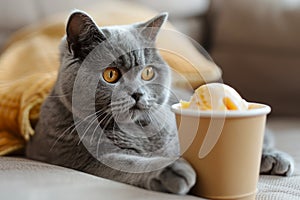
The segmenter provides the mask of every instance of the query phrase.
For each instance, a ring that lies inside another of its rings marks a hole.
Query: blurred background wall
[[[6,39],[11,33],[20,28],[38,21],[56,13],[67,12],[71,12],[74,8],[84,10],[96,5],[100,7],[102,2],[107,0],[69,0],[67,1],[61,0],[2,0],[0,2],[0,45],[4,43]],[[170,15],[170,19],[179,30],[189,35],[195,39],[200,40],[202,36],[200,31],[203,30],[203,17],[207,12],[209,5],[209,0],[162,0],[120,0],[123,2],[135,2],[156,10],[160,12],[168,11]],[[116,7],[116,11],[123,8]]]
[[[223,69],[223,81],[234,87],[249,101],[256,101],[270,104],[273,108],[273,116],[300,116],[300,9],[300,0],[162,0],[121,0],[125,2],[135,2],[158,11],[167,11],[171,14],[169,20],[181,31],[197,41],[207,49],[214,60]],[[59,0],[0,0],[0,46],[4,44],[8,37],[19,28],[32,24],[53,14],[61,12],[69,12],[75,8],[84,10],[95,5],[100,6],[103,0],[72,0],[67,1]],[[116,11],[123,8],[116,7]]]

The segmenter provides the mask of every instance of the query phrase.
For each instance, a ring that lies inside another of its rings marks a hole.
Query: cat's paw
[[[196,174],[194,170],[188,162],[183,159],[179,159],[170,165],[160,171],[155,177],[150,180],[150,189],[157,191],[173,193],[178,194],[186,194],[196,182]]]
[[[292,175],[294,171],[294,161],[291,156],[286,153],[280,151],[274,150],[269,151],[263,152],[262,157],[260,169],[260,173],[263,174],[277,175],[288,176]]]

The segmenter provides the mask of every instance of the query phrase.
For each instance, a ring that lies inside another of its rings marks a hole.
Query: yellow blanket
[[[21,30],[14,35],[7,44],[3,53],[0,58],[0,155],[5,155],[23,149],[26,143],[34,133],[34,125],[38,119],[40,107],[55,82],[59,65],[59,57],[58,46],[61,38],[64,34],[65,27],[65,23],[68,14],[60,15]],[[187,39],[177,36],[163,34],[158,40],[158,45],[164,48],[159,51],[172,68],[184,76],[187,80],[194,88],[202,84],[206,81],[211,81],[219,79],[221,75],[220,69],[212,63],[207,61],[192,45]],[[158,13],[137,5],[119,2],[108,2],[104,6],[102,1],[101,6],[94,6],[94,10],[88,11],[99,25],[126,24],[139,21],[145,21]],[[183,85],[188,83],[178,79],[176,84]],[[173,29],[169,22],[165,27]]]

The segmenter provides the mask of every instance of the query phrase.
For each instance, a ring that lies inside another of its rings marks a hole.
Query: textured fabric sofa
[[[188,195],[186,196],[180,196],[149,191],[124,184],[108,180],[77,171],[61,167],[34,161],[18,157],[0,157],[0,198],[8,200],[33,200],[37,199],[42,200],[53,200],[51,199],[64,200],[68,199],[77,200],[85,199],[94,200],[98,199],[115,200],[149,199],[174,200],[195,200],[201,198]],[[278,147],[292,154],[296,161],[296,172],[292,177],[269,176],[260,176],[258,187],[257,200],[296,200],[300,199],[300,153],[299,149],[300,133],[300,125],[298,120],[286,119],[273,119],[268,122],[269,128],[275,132]]]
[[[244,54],[240,49],[245,51],[249,49],[258,58],[265,56],[255,49],[266,48],[260,46],[261,42],[256,43],[253,49],[254,42],[244,43],[242,37],[238,44],[231,41],[238,37],[230,37],[234,27],[227,33],[226,19],[232,18],[220,18],[226,20],[221,22],[216,16],[222,16],[222,6],[213,4],[217,6],[210,8],[213,16],[210,20],[211,29],[210,42],[207,43],[215,60],[223,69],[225,81],[230,83],[248,97],[259,97],[267,103],[272,100],[278,111],[277,117],[272,114],[267,124],[270,129],[274,131],[277,147],[291,154],[297,163],[295,173],[292,177],[269,176],[259,176],[257,200],[296,200],[300,199],[300,121],[296,106],[293,111],[281,112],[276,99],[267,92],[262,95],[261,90],[254,90],[247,85],[241,75],[236,70],[239,65],[247,67],[261,63],[259,62],[244,62],[251,59],[251,55]],[[30,160],[23,157],[9,156],[0,158],[0,199],[16,200],[47,199],[74,199],[106,199],[110,200],[121,199],[125,200],[140,199],[181,199],[202,199],[191,195],[180,196],[149,191],[97,177],[82,172]],[[96,2],[96,0],[89,0],[84,3],[78,0],[71,3],[64,1],[43,1],[26,0],[22,1],[13,0],[0,2],[0,44],[4,44],[8,36],[14,31],[21,27],[32,23],[53,13],[78,8],[82,9]],[[201,41],[206,38],[200,30],[205,30],[203,16],[207,11],[209,1],[195,0],[186,1],[184,6],[176,1],[165,1],[161,4],[157,1],[138,1],[157,9],[170,11],[172,21],[182,31]],[[226,13],[231,13],[230,9],[235,8],[234,13],[239,14],[244,13],[235,6],[234,1],[231,0],[231,4],[227,4]],[[260,87],[265,77],[257,76],[254,69],[253,74],[242,74],[248,78],[259,78],[260,82],[259,89],[268,87]],[[293,89],[286,98],[291,100],[294,92],[299,96],[299,91]],[[271,55],[272,51],[266,51],[268,58],[279,54]],[[289,103],[285,98],[286,109],[293,109],[288,107]],[[282,84],[287,83],[282,79],[275,79],[282,80]],[[299,79],[291,82],[299,83]],[[226,31],[228,37],[223,36]],[[232,59],[237,56],[241,59]],[[288,29],[283,33],[288,33]],[[244,67],[241,71],[245,71]],[[260,93],[252,93],[256,91]]]

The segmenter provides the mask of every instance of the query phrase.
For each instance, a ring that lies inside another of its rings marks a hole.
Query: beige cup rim
[[[269,105],[259,103],[251,102],[249,104],[249,110],[244,110],[224,111],[204,110],[205,111],[200,110],[188,109],[181,109],[181,107],[180,103],[177,103],[171,106],[171,109],[174,113],[183,115],[188,116],[201,117],[212,118],[210,117],[218,118],[222,118],[226,117],[226,118],[247,117],[265,115],[271,112],[271,109]]]

